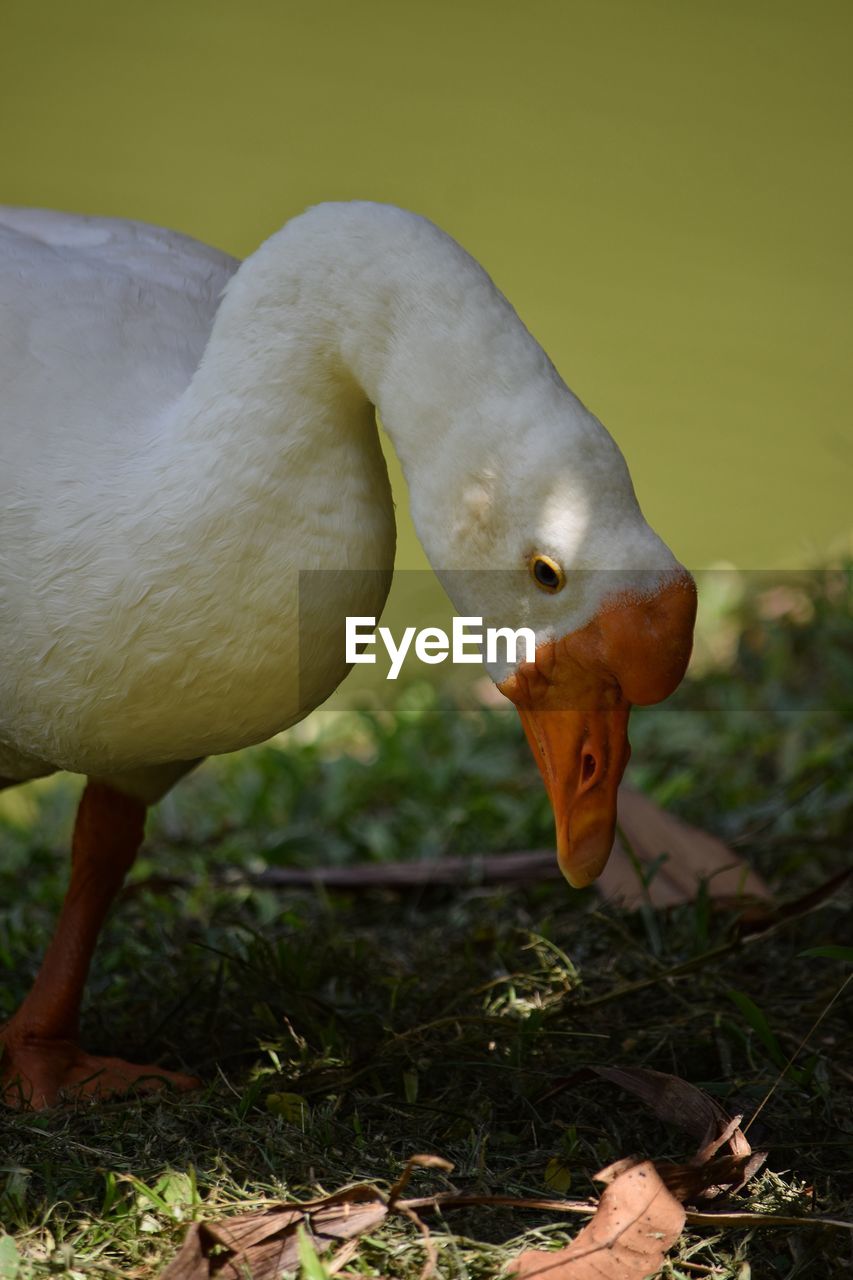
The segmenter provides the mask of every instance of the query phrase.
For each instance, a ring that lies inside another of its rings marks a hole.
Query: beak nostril
[[[592,782],[597,772],[597,763],[594,755],[588,752],[584,752],[582,759],[581,784],[586,785]]]

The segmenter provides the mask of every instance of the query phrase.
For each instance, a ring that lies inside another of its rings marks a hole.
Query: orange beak
[[[696,589],[691,575],[680,569],[647,594],[624,593],[610,597],[582,629],[538,647],[534,663],[524,664],[498,687],[516,706],[550,798],[556,822],[558,860],[563,873],[574,887],[585,887],[601,873],[610,853],[615,835],[617,790],[630,754],[627,727],[631,705],[656,703],[672,693],[683,677],[690,656],[696,608]]]

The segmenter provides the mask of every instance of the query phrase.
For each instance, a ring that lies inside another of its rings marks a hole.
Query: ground
[[[0,1223],[16,1244],[0,1234],[0,1277],[81,1276],[154,1277],[174,1254],[190,1218],[241,1212],[269,1199],[312,1196],[364,1178],[387,1187],[413,1152],[434,1152],[453,1162],[455,1171],[416,1173],[414,1194],[445,1187],[532,1197],[588,1196],[594,1171],[622,1155],[684,1158],[696,1145],[609,1083],[579,1073],[584,1064],[644,1065],[679,1074],[748,1117],[777,1082],[748,1136],[770,1159],[740,1207],[851,1218],[853,1081],[849,987],[835,1002],[781,1081],[778,1074],[851,972],[845,892],[749,944],[728,948],[734,914],[711,909],[708,898],[668,911],[622,912],[561,884],[342,894],[252,887],[247,877],[270,867],[545,847],[553,840],[548,806],[513,711],[456,712],[417,686],[402,695],[395,717],[341,716],[275,744],[207,764],[166,799],[150,822],[148,843],[99,947],[83,1019],[86,1046],[196,1072],[202,1090],[38,1114],[0,1113]],[[670,809],[721,835],[762,872],[781,901],[805,894],[848,865],[851,827],[853,643],[849,573],[811,575],[733,603],[716,659],[669,703],[634,715],[632,781]],[[12,1011],[31,981],[64,889],[69,827],[79,784],[63,777],[0,796],[0,1018]],[[688,1227],[662,1274],[673,1277],[830,1277],[851,1274],[851,1234],[802,1228],[714,1231]],[[519,1249],[570,1238],[578,1222],[523,1210],[472,1208],[431,1219],[441,1276],[492,1277]],[[349,1273],[417,1277],[425,1260],[418,1228],[399,1218],[366,1236]],[[689,974],[667,973],[693,960]]]

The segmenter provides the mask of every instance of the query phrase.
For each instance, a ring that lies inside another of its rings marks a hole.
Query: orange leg
[[[160,1088],[164,1081],[184,1090],[198,1084],[194,1079],[153,1066],[138,1066],[116,1058],[95,1057],[84,1052],[77,1043],[80,1005],[91,959],[104,918],[136,856],[142,838],[146,811],[144,804],[105,785],[90,781],[79,804],[73,837],[71,880],[53,939],[30,992],[19,1009],[0,1031],[0,1098],[11,1106],[39,1109],[83,1095],[110,1096],[134,1086],[145,1089]]]

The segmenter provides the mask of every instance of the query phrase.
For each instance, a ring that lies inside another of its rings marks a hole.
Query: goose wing
[[[12,466],[34,456],[79,454],[81,447],[96,466],[99,447],[108,451],[127,430],[137,436],[154,427],[161,410],[186,388],[202,356],[224,287],[239,264],[235,258],[178,233],[138,222],[0,206],[0,453]]]

